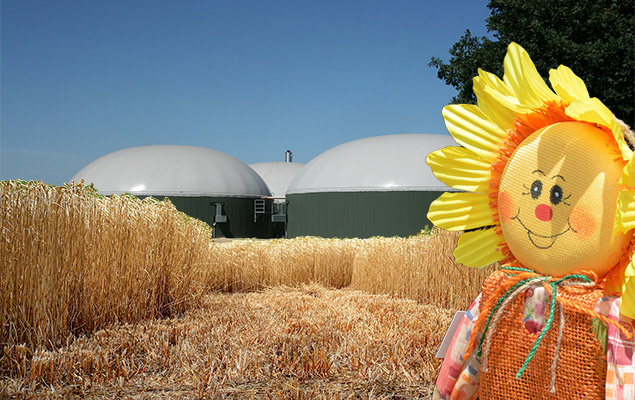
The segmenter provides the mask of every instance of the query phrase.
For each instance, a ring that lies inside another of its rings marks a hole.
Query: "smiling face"
[[[588,124],[576,122],[563,122],[538,130],[520,144],[510,158],[501,177],[498,202],[499,217],[504,238],[512,254],[526,267],[547,275],[560,276],[578,269],[593,270],[601,277],[618,261],[622,251],[628,244],[630,236],[613,234],[619,183],[624,164],[615,160],[619,155],[617,148],[604,132]]]

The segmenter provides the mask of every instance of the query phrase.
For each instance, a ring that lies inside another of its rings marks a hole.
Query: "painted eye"
[[[532,184],[530,189],[531,195],[533,199],[537,199],[540,197],[542,190],[542,182],[539,180],[535,180]]]
[[[558,204],[562,201],[563,197],[563,192],[562,188],[558,185],[554,185],[551,190],[550,193],[550,200],[553,205],[557,205]]]

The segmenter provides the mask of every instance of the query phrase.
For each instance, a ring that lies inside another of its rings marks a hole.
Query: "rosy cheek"
[[[513,200],[511,196],[508,192],[503,191],[499,193],[498,202],[499,215],[503,222],[508,222],[514,217],[515,207]]]
[[[585,207],[581,206],[576,206],[572,211],[569,218],[569,223],[573,231],[577,234],[579,238],[583,240],[588,238],[594,233],[596,229],[597,223],[595,219],[592,215]]]

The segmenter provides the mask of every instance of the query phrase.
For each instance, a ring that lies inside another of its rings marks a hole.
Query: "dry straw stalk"
[[[148,321],[178,316],[188,311],[209,307],[208,294],[249,292],[319,283],[319,287],[348,288],[412,299],[437,309],[445,318],[457,309],[464,309],[478,293],[483,279],[493,269],[472,270],[454,263],[450,254],[459,235],[436,230],[408,238],[334,239],[308,237],[285,240],[236,240],[223,243],[212,242],[208,226],[177,211],[169,201],[141,200],[131,196],[100,197],[92,188],[77,184],[55,187],[36,182],[9,181],[0,183],[0,351],[0,375],[35,382],[51,382],[55,380],[47,371],[78,370],[87,380],[132,379],[140,373],[132,367],[145,350],[136,346],[126,350],[132,359],[117,359],[94,349],[73,350],[79,345],[69,345],[85,334],[124,324],[144,325]],[[340,341],[330,346],[327,339],[343,329],[354,333],[362,321],[332,312],[334,320],[327,323],[315,313],[306,315],[301,322],[291,319],[264,326],[264,337],[278,329],[293,331],[302,326],[295,340],[304,340],[301,347],[284,340],[276,361],[258,361],[258,368],[275,375],[284,371],[308,379],[331,376],[339,368],[337,359],[347,346]],[[350,358],[359,374],[368,379],[378,373],[370,357],[388,357],[393,360],[380,368],[395,375],[401,367],[398,357],[376,353],[375,344],[366,343],[360,350],[366,358]],[[430,339],[409,346],[410,351],[432,352],[446,329],[436,321]],[[247,363],[236,376],[247,381],[255,376],[248,358],[255,355],[246,353],[230,363]],[[227,340],[243,348],[249,345],[232,329],[226,327]],[[206,310],[217,318],[240,318],[226,310],[215,308]],[[367,318],[378,318],[373,324],[396,323],[402,319],[388,319],[382,314],[370,313]],[[335,294],[328,294],[328,304],[319,307],[332,310],[340,301]],[[438,364],[426,357],[425,373],[428,380]],[[206,358],[211,366],[232,355],[210,354]],[[301,301],[292,303],[296,313],[302,314],[307,306]],[[272,296],[265,296],[262,307],[271,308],[276,301]],[[355,307],[365,307],[361,302],[346,305],[349,315],[355,315]],[[94,372],[106,364],[110,375]],[[174,336],[175,343],[192,332]],[[221,380],[234,378],[229,369]],[[390,337],[389,342],[402,343],[400,337]]]

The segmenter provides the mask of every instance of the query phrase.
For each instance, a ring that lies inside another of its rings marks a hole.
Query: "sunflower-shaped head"
[[[614,234],[614,225],[623,164],[615,161],[619,154],[617,148],[604,131],[588,124],[580,122],[561,122],[540,129],[519,144],[507,163],[501,177],[498,193],[498,214],[503,237],[511,253],[525,266],[543,274],[559,276],[580,269],[589,269],[601,276],[605,275],[611,267],[617,264],[629,244],[630,234]]]
[[[446,229],[464,231],[454,252],[455,260],[469,266],[480,267],[496,261],[517,263],[545,275],[562,276],[577,270],[592,270],[624,295],[622,312],[635,318],[635,268],[632,262],[632,230],[635,226],[635,183],[631,181],[633,170],[633,153],[626,144],[622,128],[611,112],[597,98],[590,98],[584,84],[569,68],[562,66],[550,72],[551,90],[540,77],[527,53],[518,44],[512,43],[505,58],[505,74],[503,80],[483,71],[473,80],[478,105],[452,105],[444,108],[443,114],[448,130],[461,147],[450,147],[431,153],[427,161],[439,179],[461,192],[445,193],[431,205],[428,217],[436,225]]]

